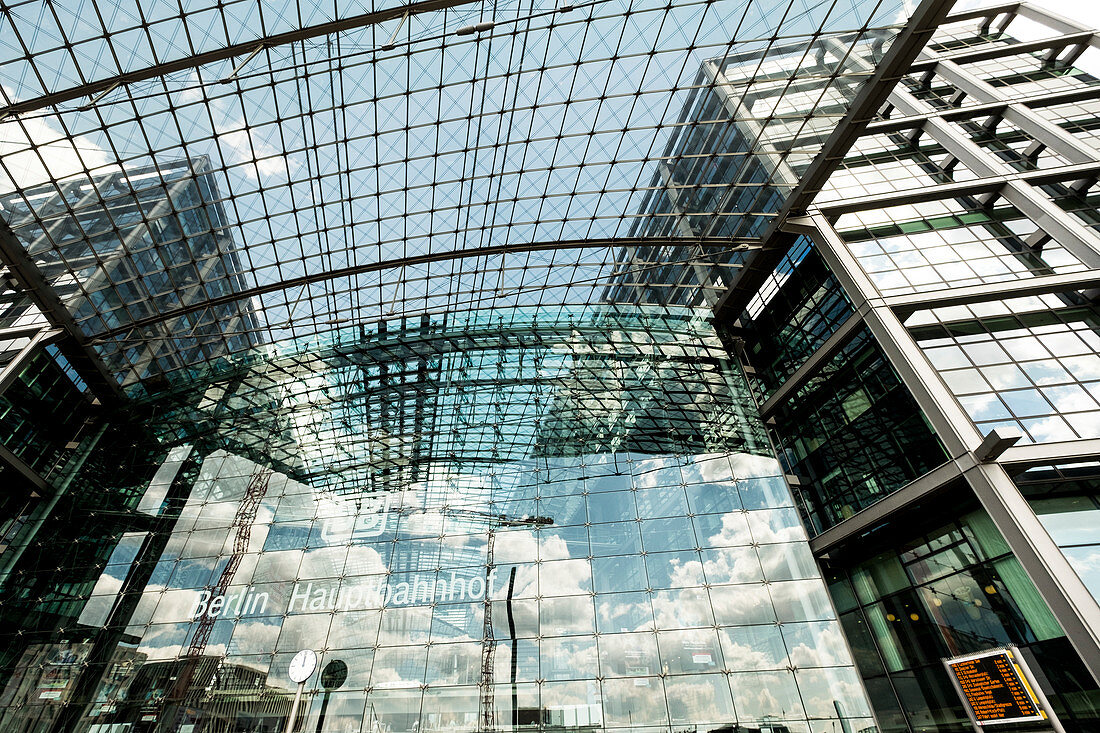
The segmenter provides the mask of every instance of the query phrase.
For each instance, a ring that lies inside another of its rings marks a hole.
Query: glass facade
[[[870,332],[861,326],[814,374],[789,392],[770,399],[854,312],[841,287],[809,240],[802,239],[793,247],[752,309],[757,312],[736,331],[745,339],[746,360],[752,365],[758,400],[769,408],[772,439],[787,473],[798,480],[796,490],[806,526],[815,535],[843,521],[946,460],[945,450]]]
[[[287,677],[290,658],[303,647],[318,650],[322,669],[344,669],[344,681],[327,690],[323,674],[307,683],[304,730],[661,729],[828,731],[837,723],[858,731],[873,725],[867,703],[787,485],[752,412],[748,388],[705,319],[653,309],[638,315],[512,314],[539,346],[503,342],[511,330],[482,328],[481,338],[493,337],[492,359],[477,360],[473,330],[433,330],[433,343],[467,338],[466,350],[438,357],[430,376],[408,388],[437,387],[436,405],[453,404],[454,422],[438,421],[430,447],[391,449],[391,477],[404,460],[401,489],[370,490],[367,481],[315,481],[320,466],[304,463],[279,469],[254,458],[280,456],[293,441],[321,438],[333,406],[320,411],[291,391],[299,375],[273,376],[265,362],[216,391],[200,390],[145,426],[163,438],[125,484],[98,471],[118,457],[104,447],[79,474],[73,511],[14,566],[3,607],[6,618],[36,629],[7,639],[11,676],[1,695],[3,726],[28,730],[268,730],[285,721],[296,685]],[[497,427],[534,408],[523,420],[537,430],[509,441],[485,438],[474,415],[497,414]],[[291,359],[318,359],[312,372],[327,395],[344,371],[331,352],[310,350]],[[682,379],[631,378],[630,399],[596,407],[628,367]],[[193,410],[217,414],[233,428],[199,436],[178,431],[197,425]],[[379,450],[378,437],[347,430],[336,442],[360,452]],[[346,361],[361,359],[379,344],[367,340],[340,351]],[[349,389],[341,398],[346,415],[371,401]],[[254,406],[260,396],[272,402],[258,424]],[[100,514],[112,516],[110,523],[81,521]],[[120,422],[120,432],[133,435],[137,426]],[[57,556],[63,572],[42,562]]]
[[[1094,462],[1036,467],[1016,476],[1016,483],[1041,521],[1082,581],[1094,597],[1100,598],[1100,539],[1096,531],[1100,497],[1098,482],[1100,474]]]
[[[437,0],[398,5],[346,0],[327,5],[267,0],[116,1],[90,15],[58,3],[15,0],[1,13],[0,134],[0,729],[51,733],[965,733],[972,728],[942,663],[949,656],[1017,646],[1067,733],[1100,728],[1100,496],[1095,463],[1100,417],[1098,63],[1097,34],[1019,3],[946,14],[946,3],[705,0],[536,5]],[[315,652],[316,668],[299,677],[299,653]]]
[[[867,559],[836,563],[828,581],[883,731],[957,731],[971,728],[958,696],[944,672],[941,659],[1008,644],[1016,645],[1039,675],[1062,722],[1078,730],[1092,730],[1100,717],[1100,689],[1080,662],[1055,619],[991,521],[981,510],[960,514],[957,520],[924,529],[931,517],[913,520],[918,524],[886,550]]]

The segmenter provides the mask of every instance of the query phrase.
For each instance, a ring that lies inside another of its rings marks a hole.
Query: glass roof
[[[759,234],[873,66],[849,58],[875,61],[907,16],[900,0],[711,0],[671,3],[655,0],[608,0],[562,5],[506,0],[490,4],[447,0],[414,3],[140,0],[6,2],[0,21],[0,214],[120,385],[135,389],[151,378],[180,379],[251,351],[391,319],[405,324],[426,314],[521,307],[559,308],[613,301],[702,306],[712,303],[756,245]]]

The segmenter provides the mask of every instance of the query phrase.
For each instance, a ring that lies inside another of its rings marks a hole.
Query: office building
[[[0,667],[0,730],[176,733],[226,731],[510,731],[779,733],[969,731],[973,716],[1037,713],[1009,730],[1100,729],[1100,337],[1097,333],[1100,43],[1094,30],[1024,4],[952,9],[949,2],[807,6],[786,1],[530,6],[434,0],[382,9],[234,2],[163,7],[120,4],[95,19],[56,4],[14,3],[1,22],[14,43],[1,52],[0,341]],[[944,660],[1009,648],[1029,688],[983,707],[970,687],[956,689]],[[306,649],[318,657],[301,684],[291,660]]]

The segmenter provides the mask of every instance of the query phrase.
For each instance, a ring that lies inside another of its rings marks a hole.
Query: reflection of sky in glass
[[[220,84],[244,58],[226,60],[113,89],[86,110],[88,98],[25,114],[0,126],[0,187],[21,189],[67,176],[139,169],[208,156],[247,287],[434,253],[628,235],[703,60],[810,39],[814,33],[860,32],[899,21],[896,3],[696,2],[602,0],[578,5],[567,12],[512,1],[488,7],[472,4],[410,16],[389,51],[379,49],[398,28],[394,21],[262,50],[228,84]],[[9,103],[53,91],[278,32],[377,9],[356,4],[279,4],[250,0],[219,5],[142,3],[110,2],[97,16],[31,2],[14,4],[0,23],[0,34],[18,40],[0,48],[0,84]],[[531,254],[482,256],[352,275],[256,296],[272,340],[321,331],[335,323],[371,319],[424,307],[439,309],[594,300],[618,249],[607,245]],[[461,25],[493,21],[496,26],[478,35],[454,35]]]
[[[367,689],[384,716],[390,695],[423,695],[422,721],[434,713],[459,715],[459,728],[473,722],[484,655],[484,596],[472,586],[490,576],[496,680],[509,681],[512,645],[517,651],[516,684],[527,684],[554,715],[581,704],[592,723],[636,725],[739,720],[836,718],[835,700],[842,700],[845,715],[858,718],[869,714],[842,637],[776,460],[744,454],[711,453],[692,456],[585,455],[566,460],[498,465],[490,476],[453,473],[446,479],[411,486],[384,509],[383,530],[365,537],[348,534],[360,513],[377,511],[275,475],[266,490],[221,613],[202,653],[266,676],[266,686],[290,691],[285,667],[298,648],[324,649],[324,659],[344,659],[349,665],[348,691]],[[186,653],[202,613],[200,600],[234,549],[233,518],[257,465],[220,450],[208,457],[129,626],[145,664],[167,663]],[[553,524],[536,528],[500,525],[499,516],[524,511],[553,517]],[[271,544],[281,523],[311,527],[308,543]],[[643,556],[612,540],[617,524],[629,525],[650,552]],[[566,684],[598,684],[603,686],[578,697],[563,690]],[[662,518],[685,520],[685,531],[673,534],[663,531]],[[492,572],[486,569],[489,527],[495,530]],[[385,598],[365,591],[382,584],[398,591]],[[702,495],[724,499],[703,504],[690,497]],[[698,513],[689,520],[682,514],[690,501]],[[468,693],[474,705],[455,703]]]

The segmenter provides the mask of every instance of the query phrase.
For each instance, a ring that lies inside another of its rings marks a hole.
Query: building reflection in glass
[[[50,644],[26,646],[4,691],[3,725],[31,730],[132,731],[281,731],[296,686],[288,677],[289,660],[302,648],[317,650],[320,670],[309,679],[300,730],[393,733],[490,730],[828,731],[838,724],[857,731],[872,725],[864,694],[781,472],[746,407],[750,396],[705,320],[666,311],[587,314],[586,318],[517,312],[514,323],[461,328],[466,349],[443,353],[457,331],[438,328],[409,359],[430,361],[401,393],[391,390],[386,436],[363,421],[334,422],[374,403],[347,374],[366,371],[375,341],[292,356],[312,370],[313,393],[295,392],[274,379],[273,359],[167,408],[149,432],[184,440],[130,504],[135,531],[123,533],[83,607],[103,629],[79,622]],[[359,458],[346,476],[323,463],[337,445]],[[325,685],[321,671],[337,660],[347,667],[340,685]],[[431,388],[433,412],[402,423]],[[347,479],[375,471],[365,490]],[[304,383],[284,360],[286,383]],[[539,340],[506,340],[519,329]],[[328,441],[327,453],[301,449]],[[203,424],[210,411],[224,419]]]

